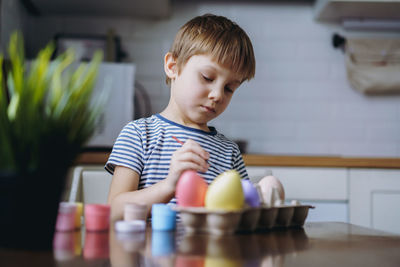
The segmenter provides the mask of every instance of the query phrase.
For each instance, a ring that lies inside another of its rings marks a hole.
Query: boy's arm
[[[174,186],[169,184],[167,180],[163,180],[153,185],[153,186],[138,190],[139,178],[140,180],[139,174],[129,168],[118,166],[115,169],[108,197],[108,202],[111,206],[111,220],[112,222],[123,218],[124,208],[124,204],[128,202],[133,202],[145,204],[148,206],[148,212],[150,212],[151,205],[154,203],[166,203],[174,196],[175,190]]]
[[[148,205],[149,211],[153,203],[167,203],[174,197],[176,184],[182,172],[189,169],[205,172],[209,168],[207,161],[209,157],[209,153],[204,150],[199,144],[190,139],[185,142],[185,144],[174,152],[172,156],[168,176],[164,179],[150,186],[140,190],[138,188],[140,177],[138,173],[126,167],[116,166],[111,184],[108,198],[108,202],[111,206],[111,220],[114,221],[123,218],[124,206],[125,203],[130,202],[142,203]]]

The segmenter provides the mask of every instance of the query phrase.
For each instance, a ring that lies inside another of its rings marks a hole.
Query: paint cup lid
[[[153,215],[157,214],[162,215],[166,215],[175,216],[176,214],[177,213],[173,210],[172,210],[170,206],[166,204],[159,203],[157,204],[153,204],[152,207],[152,213]]]
[[[58,212],[61,213],[75,213],[77,208],[77,205],[75,203],[65,202],[60,202],[59,204],[59,208]]]
[[[110,213],[110,206],[105,204],[85,204],[85,213],[93,214],[97,214],[101,215],[102,214],[106,215]]]
[[[119,232],[138,232],[145,231],[146,226],[146,222],[143,220],[138,220],[124,221],[120,220],[122,221],[117,221],[115,224],[115,230]]]

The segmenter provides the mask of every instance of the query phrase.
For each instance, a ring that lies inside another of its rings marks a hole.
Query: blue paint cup
[[[152,207],[152,228],[153,230],[164,231],[170,231],[175,230],[176,226],[176,212],[171,209],[169,205],[163,204],[153,204]]]

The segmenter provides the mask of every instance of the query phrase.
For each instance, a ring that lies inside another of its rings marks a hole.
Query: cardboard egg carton
[[[309,209],[315,207],[308,205],[304,205],[297,204],[293,205],[282,205],[270,207],[268,206],[250,207],[235,211],[214,210],[210,210],[203,207],[185,207],[177,206],[173,208],[180,213],[181,221],[187,233],[207,233],[217,235],[221,235],[232,234],[236,232],[249,232],[267,230],[275,228],[302,227],[308,214]]]

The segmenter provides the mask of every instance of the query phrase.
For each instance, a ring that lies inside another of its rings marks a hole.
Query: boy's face
[[[242,78],[239,74],[233,72],[229,69],[215,62],[210,56],[204,55],[195,55],[191,57],[180,71],[180,73],[175,69],[173,75],[169,76],[171,79],[171,103],[174,107],[174,112],[177,116],[176,120],[186,126],[203,129],[207,129],[207,123],[221,114],[225,110],[229,103],[235,90],[240,86]]]

